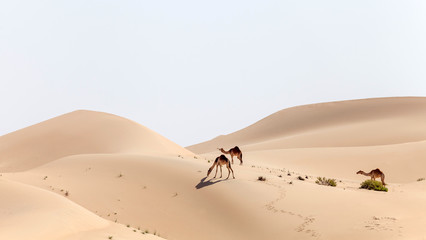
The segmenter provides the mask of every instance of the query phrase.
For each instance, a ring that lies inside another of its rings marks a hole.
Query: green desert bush
[[[365,189],[379,191],[383,191],[387,192],[388,190],[381,182],[373,180],[369,179],[371,180],[367,180],[361,183],[361,189]]]
[[[317,184],[322,185],[335,187],[337,186],[336,181],[335,179],[328,179],[324,177],[318,177],[316,181]]]

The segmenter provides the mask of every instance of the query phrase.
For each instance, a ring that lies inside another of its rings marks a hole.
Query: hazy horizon
[[[0,105],[2,112],[0,136],[77,109],[84,109],[107,112],[134,120],[183,146],[191,145],[241,129],[277,111],[290,107],[313,103],[368,98],[403,96],[426,96],[426,2],[420,1],[303,1],[220,1],[210,2],[186,1],[175,2],[171,1],[154,2],[148,1],[74,1],[70,2],[38,1],[0,2]]]

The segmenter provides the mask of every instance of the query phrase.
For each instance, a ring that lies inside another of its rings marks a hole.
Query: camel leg
[[[218,166],[216,164],[216,172],[214,178],[216,178],[218,170]]]
[[[230,170],[228,165],[227,167],[228,171],[228,175],[226,179],[229,179],[230,174]]]
[[[232,168],[230,164],[227,165],[228,171],[228,175],[227,180],[229,178],[230,174],[231,170],[232,172],[234,180],[235,178],[234,173]]]
[[[383,186],[385,186],[386,185],[384,181],[384,174],[383,176],[382,174],[381,179]]]
[[[240,161],[240,165],[242,165],[243,164],[242,155],[241,153],[239,156],[238,154],[238,158]]]
[[[231,154],[232,165],[233,163],[234,165],[233,159],[233,155]]]
[[[214,166],[213,166],[210,168],[209,169],[207,173],[207,178],[213,169],[214,167]]]
[[[222,178],[222,165],[220,165],[220,168],[221,174],[220,178]]]

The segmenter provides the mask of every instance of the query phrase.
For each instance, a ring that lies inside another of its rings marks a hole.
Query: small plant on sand
[[[69,194],[69,191],[66,191],[65,193],[65,197],[66,195],[68,198]]]
[[[314,182],[320,185],[330,186],[335,187],[337,186],[336,181],[335,179],[328,179],[324,177],[318,177],[316,181]]]
[[[45,180],[49,177],[47,176],[46,176],[42,179]]]
[[[117,176],[119,178],[123,177],[123,174],[121,173]]]
[[[426,179],[424,178],[421,178],[417,179],[417,181],[424,181]]]
[[[371,180],[367,180],[363,182],[362,182],[360,187],[361,189],[365,189],[379,191],[383,191],[387,192],[388,190],[381,182],[373,180],[369,179]]]
[[[258,179],[258,181],[266,181],[266,178],[262,176],[259,176]]]
[[[113,236],[109,236],[108,239],[113,239]]]

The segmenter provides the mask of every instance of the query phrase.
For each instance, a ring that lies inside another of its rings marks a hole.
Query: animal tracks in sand
[[[372,231],[383,231],[396,232],[401,236],[402,231],[402,227],[398,226],[397,219],[393,217],[379,217],[373,216],[371,219],[365,222],[365,228]]]
[[[314,224],[315,219],[314,217],[306,216],[291,211],[287,211],[283,209],[278,209],[276,206],[277,203],[285,198],[286,194],[286,193],[282,186],[276,184],[270,183],[266,183],[269,185],[278,188],[279,192],[279,196],[275,199],[265,205],[265,208],[269,211],[273,212],[274,213],[284,214],[286,215],[293,216],[303,221],[302,222],[302,223],[295,228],[296,231],[300,233],[304,233],[310,235],[310,236],[315,238],[319,238],[320,234],[314,230],[309,228],[309,227],[313,222]]]

